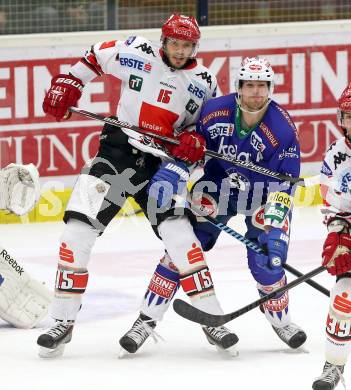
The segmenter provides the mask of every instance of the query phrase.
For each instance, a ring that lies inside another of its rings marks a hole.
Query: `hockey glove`
[[[78,78],[71,75],[61,74],[54,77],[51,82],[51,86],[44,99],[43,104],[43,110],[44,112],[53,116],[59,121],[64,118],[64,119],[68,119],[70,117],[70,113],[68,112],[68,108],[72,106],[76,106],[78,101],[80,98],[82,93],[83,87],[82,81]]]
[[[323,248],[322,256],[323,260],[322,265],[326,267],[328,272],[332,275],[339,275],[347,272],[351,270],[351,238],[350,234],[330,232],[327,237],[324,243]]]
[[[39,174],[37,168],[32,164],[20,165],[22,164],[10,164],[0,171],[0,209],[5,209],[17,215],[23,215],[29,212],[36,204],[40,196],[40,189]]]
[[[175,157],[192,164],[204,158],[205,150],[205,140],[203,136],[199,134],[194,131],[190,132],[184,131],[178,135],[177,139],[181,143],[178,145],[173,145],[167,146],[172,155]]]
[[[264,232],[259,236],[258,241],[267,251],[266,261],[269,268],[274,270],[277,269],[281,270],[282,266],[285,262],[287,258],[288,245],[289,241],[289,237],[282,229],[278,228],[272,228],[268,233]]]
[[[178,194],[180,195],[184,190],[189,177],[189,171],[185,163],[180,161],[174,161],[170,162],[163,162],[158,170],[150,180],[147,191],[150,198],[155,199],[158,207],[163,207],[170,204],[174,195]]]

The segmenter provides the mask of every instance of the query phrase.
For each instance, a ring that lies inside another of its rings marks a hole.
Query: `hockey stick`
[[[304,187],[311,186],[319,183],[319,175],[309,178],[293,177],[276,172],[264,167],[258,166],[249,161],[250,162],[243,161],[223,155],[219,153],[210,150],[206,150],[205,154],[211,157],[217,158],[228,162],[240,167],[245,168],[254,172],[275,178],[276,179],[284,181],[288,181],[293,184],[297,184]],[[176,145],[180,142],[172,138],[160,135],[147,130],[113,118],[108,117],[104,117],[88,111],[79,109],[75,107],[70,107],[69,111],[92,119],[104,122],[117,127],[121,127],[132,130],[141,134],[157,139]]]
[[[233,312],[227,314],[219,315],[210,314],[194,307],[183,300],[177,299],[173,302],[173,307],[176,313],[189,320],[206,326],[215,327],[221,326],[230,321],[244,314],[261,305],[269,300],[274,298],[275,296],[292,288],[326,270],[325,266],[319,266],[319,267],[302,276],[259,299]]]
[[[214,218],[210,216],[206,215],[200,215],[204,218],[210,223],[243,243],[243,244],[259,254],[265,254],[265,251],[255,243],[234,230],[228,226],[218,221]],[[330,291],[316,282],[307,278],[304,282],[305,282],[325,295],[330,297]],[[298,277],[305,275],[290,265],[284,262],[283,267],[284,269]],[[195,211],[196,214],[200,212],[193,208],[191,209]]]

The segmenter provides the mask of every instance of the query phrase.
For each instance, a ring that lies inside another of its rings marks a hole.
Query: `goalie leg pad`
[[[326,360],[331,363],[337,365],[344,365],[351,351],[351,275],[346,274],[343,278],[339,279],[332,289],[330,299],[330,305],[326,323]]]
[[[173,298],[179,287],[179,272],[175,268],[170,259],[167,253],[157,266],[156,270],[155,270],[141,305],[141,312],[154,320],[158,321],[162,320],[164,314],[167,310]]]
[[[12,256],[7,250],[0,248],[0,318],[14,326],[20,328],[32,328],[40,322],[47,314],[52,298],[52,294],[44,285],[30,277],[19,263]]]

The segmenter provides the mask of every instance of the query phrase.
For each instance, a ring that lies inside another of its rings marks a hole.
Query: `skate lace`
[[[219,340],[220,340],[229,333],[230,333],[228,329],[223,326],[219,326],[221,327],[205,327],[211,335]]]
[[[346,383],[342,372],[339,367],[339,366],[331,364],[327,362],[324,367],[322,375],[315,380],[321,380],[329,383],[334,384],[336,383],[339,378],[341,382],[345,390],[346,390]]]
[[[163,341],[165,341],[164,340],[161,335],[160,335],[148,324],[154,322],[151,318],[151,320],[143,320],[139,318],[138,318],[136,322],[134,324],[131,330],[128,334],[128,337],[132,338],[138,344],[143,343],[141,342],[145,341],[148,336],[151,336],[155,343],[157,343],[159,339]]]
[[[297,333],[300,329],[294,324],[289,324],[281,328],[275,327],[274,327],[276,332],[277,332],[280,337],[286,340],[288,340]]]
[[[58,323],[50,329],[47,333],[47,334],[51,336],[58,337],[62,335],[68,330],[70,325],[65,323]]]

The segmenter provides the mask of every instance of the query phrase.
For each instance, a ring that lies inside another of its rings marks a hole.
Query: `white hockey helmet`
[[[241,87],[241,81],[248,81],[252,80],[257,81],[265,81],[269,82],[269,97],[271,97],[273,93],[274,87],[274,72],[270,64],[267,59],[263,58],[255,57],[246,57],[242,62],[237,74],[235,81],[235,87],[238,94]]]

